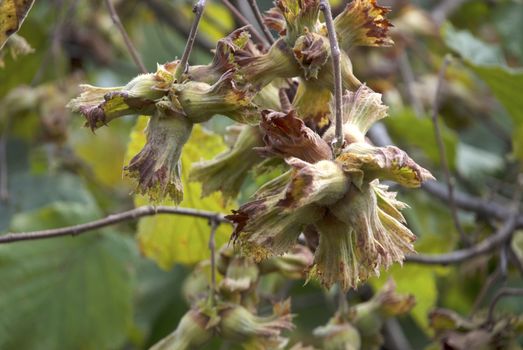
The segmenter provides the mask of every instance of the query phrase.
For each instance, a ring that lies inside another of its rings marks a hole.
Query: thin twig
[[[439,2],[439,3],[432,12],[431,15],[434,20],[438,26],[442,24],[447,18],[461,6],[470,0],[445,0]]]
[[[522,295],[523,297],[523,288],[510,288],[506,287],[499,290],[493,299],[489,307],[487,319],[485,323],[485,324],[492,325],[493,321],[494,311],[497,304],[502,298],[509,296],[518,296]]]
[[[500,262],[499,265],[501,277],[504,279],[507,277],[508,263],[508,249],[510,246],[511,240],[507,240],[501,247],[499,257]]]
[[[265,24],[263,20],[263,18],[257,4],[256,0],[248,0],[248,2],[257,21],[263,33],[270,45],[272,45],[275,41],[269,29]]]
[[[446,265],[459,263],[468,260],[477,256],[487,254],[502,246],[511,240],[518,221],[520,204],[523,191],[523,174],[519,174],[517,180],[518,186],[515,191],[513,201],[511,208],[511,214],[502,226],[497,230],[495,234],[480,242],[466,249],[454,251],[450,253],[437,255],[411,255],[407,256],[406,261],[411,262],[430,265],[437,264]]]
[[[278,92],[279,93],[280,107],[282,112],[287,113],[291,111],[292,109],[292,105],[290,101],[284,88],[280,88]]]
[[[108,9],[112,20],[120,32],[124,40],[126,46],[134,62],[141,72],[145,74],[147,70],[137,51],[129,37],[117,13],[111,0],[105,0],[106,5]]]
[[[222,0],[222,2],[231,12],[239,21],[242,25],[247,26],[249,26],[249,29],[259,43],[263,44],[267,43],[267,41],[251,24],[236,7],[227,0]]]
[[[79,0],[72,0],[66,9],[60,13],[57,17],[56,23],[52,31],[50,43],[44,54],[39,67],[32,79],[30,85],[35,86],[39,84],[41,80],[46,69],[51,66],[58,66],[56,65],[52,65],[50,62],[53,58],[56,59],[56,52],[59,44],[62,39],[62,35],[66,24],[74,20],[74,16],[76,13],[76,7]]]
[[[137,219],[141,217],[162,214],[174,214],[202,218],[216,222],[223,223],[231,223],[222,214],[218,213],[195,209],[165,206],[143,206],[131,210],[110,215],[105,218],[82,224],[54,229],[50,229],[38,231],[14,233],[10,233],[0,236],[0,244],[10,243],[19,241],[44,239],[69,235],[74,236],[90,231],[122,222]]]
[[[445,72],[447,67],[450,62],[450,56],[446,55],[440,69],[437,83],[432,112],[432,121],[440,157],[440,164],[443,169],[447,184],[449,197],[449,204],[453,221],[457,231],[459,233],[461,242],[467,245],[467,238],[458,218],[458,212],[454,197],[454,180],[451,176],[447,159],[446,152],[439,125],[438,116],[440,105],[441,92],[445,78]]]
[[[484,240],[468,248],[454,251],[450,253],[435,255],[409,255],[405,258],[407,262],[431,265],[442,265],[457,264],[481,255],[487,254],[493,251],[510,239],[516,226],[517,214],[513,214],[498,230],[495,234]]]
[[[206,0],[198,0],[196,4],[194,5],[193,10],[195,17],[192,24],[187,42],[178,67],[175,73],[176,80],[180,80],[178,79],[186,72],[188,67],[188,60],[192,50],[195,40],[197,33],[198,27],[206,4]]]
[[[523,263],[519,257],[514,250],[512,246],[510,246],[508,252],[509,258],[511,262],[516,268],[519,272],[522,278],[523,276]]]
[[[492,274],[488,276],[487,280],[484,282],[482,287],[475,300],[470,313],[471,316],[475,314],[481,305],[487,293],[490,289],[497,281],[501,276],[499,267]]]
[[[330,43],[334,77],[334,88],[335,110],[335,138],[334,153],[337,154],[343,146],[344,140],[342,126],[342,115],[341,111],[342,107],[342,82],[340,60],[340,52],[333,21],[332,14],[328,0],[320,0],[320,9],[324,14],[326,24]]]
[[[388,340],[388,344],[392,349],[390,350],[412,350],[412,347],[410,343],[401,326],[396,318],[390,318],[385,321],[384,329],[385,333],[386,340]]]
[[[10,124],[10,115],[8,115],[6,119],[7,119],[2,132],[0,135],[0,202],[7,201],[9,197],[8,182],[8,175],[7,152],[7,143],[8,131]]]
[[[172,16],[172,7],[166,6],[164,2],[160,0],[144,0],[144,4],[152,11],[157,19],[161,21],[172,29],[176,32],[183,36],[189,36],[190,30],[180,21],[174,16]],[[214,43],[202,36],[197,36],[195,39],[195,44],[203,49],[207,50],[211,50],[215,47]]]
[[[214,219],[210,220],[211,229],[210,236],[208,244],[208,247],[210,251],[211,277],[211,296],[213,303],[215,303],[215,296],[217,284],[216,281],[216,246],[215,237],[217,229],[219,225],[218,221]]]
[[[422,103],[414,91],[415,89],[414,85],[415,81],[414,73],[409,59],[406,50],[400,54],[398,61],[398,67],[403,80],[405,84],[405,88],[408,98],[416,116],[416,117],[420,118],[424,116],[425,112]]]

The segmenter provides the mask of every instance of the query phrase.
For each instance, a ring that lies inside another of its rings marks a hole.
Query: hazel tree
[[[75,235],[141,217],[163,214],[183,215],[208,220],[210,229],[209,246],[210,258],[199,261],[183,281],[180,294],[190,307],[169,334],[149,348],[153,350],[175,350],[207,348],[216,342],[245,349],[315,349],[289,335],[298,326],[288,291],[281,293],[269,277],[320,285],[325,293],[338,293],[339,300],[328,321],[316,325],[310,336],[321,349],[381,349],[385,342],[384,331],[396,316],[409,314],[417,304],[414,295],[397,291],[396,283],[391,278],[353,305],[347,303],[347,293],[363,294],[369,282],[406,261],[429,265],[446,265],[488,255],[500,248],[504,268],[514,232],[520,223],[521,180],[516,189],[512,207],[489,206],[454,191],[438,119],[440,91],[449,60],[447,56],[440,67],[432,118],[439,154],[448,186],[442,188],[433,175],[400,147],[393,144],[382,124],[390,114],[379,90],[356,76],[351,57],[355,47],[369,47],[368,52],[395,45],[391,35],[390,9],[379,5],[376,0],[352,0],[333,15],[328,0],[275,0],[272,8],[262,14],[254,0],[246,2],[258,23],[253,27],[229,1],[222,1],[244,25],[218,40],[208,64],[192,65],[189,60],[207,1],[196,1],[192,26],[181,58],[157,65],[155,72],[148,72],[125,30],[111,1],[105,0],[108,12],[136,66],[142,73],[121,86],[107,88],[80,83],[78,93],[59,94],[56,89],[45,84],[13,90],[0,103],[13,116],[34,109],[43,115],[50,109],[82,115],[93,134],[106,127],[111,128],[120,117],[138,115],[147,119],[144,144],[123,167],[123,174],[133,182],[134,194],[145,197],[150,205],[115,214],[101,220],[55,229],[0,235],[0,243]],[[521,288],[500,288],[485,315],[475,313],[468,319],[445,307],[431,310],[426,327],[433,330],[433,346],[452,349],[481,348],[516,348],[523,318],[513,315],[494,317],[494,308],[502,297],[523,295]],[[465,247],[450,253],[432,256],[416,254],[416,237],[403,210],[418,203],[402,201],[398,188],[422,188],[448,200],[454,224]],[[217,116],[229,118],[228,136],[230,147],[212,159],[194,161],[189,170],[181,167],[192,136]],[[7,26],[0,37],[0,44],[17,53],[30,54],[31,48],[17,32],[33,2],[0,2],[7,13],[0,16],[0,26]],[[505,220],[493,235],[468,247],[455,207]],[[201,184],[202,198],[219,194],[224,203],[235,206],[231,213],[221,213],[177,206],[194,194],[187,189],[186,179]],[[251,174],[266,174],[248,199],[241,196],[247,178]],[[218,247],[215,238],[219,225],[229,225],[229,243]],[[62,127],[52,137],[64,144],[66,137]],[[6,177],[0,172],[0,195]]]

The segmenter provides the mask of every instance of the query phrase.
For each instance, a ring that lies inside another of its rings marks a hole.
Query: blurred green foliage
[[[35,52],[14,58],[6,52],[3,56],[4,67],[0,69],[0,134],[6,135],[9,201],[0,201],[0,233],[37,230],[81,223],[147,203],[143,198],[131,195],[132,185],[120,175],[128,150],[143,142],[144,121],[139,118],[127,118],[91,134],[77,115],[55,115],[66,125],[60,143],[47,139],[50,126],[44,123],[39,105],[21,109],[4,99],[14,89],[23,85],[34,89],[46,83],[59,87],[66,100],[76,93],[79,82],[121,86],[137,73],[101,1],[56,0],[36,3],[18,34],[26,39]],[[0,349],[146,349],[173,330],[188,307],[182,297],[181,284],[194,264],[208,257],[207,242],[209,227],[205,220],[158,215],[79,236],[0,246]],[[434,85],[422,85],[425,77],[434,78],[444,55],[452,51],[454,58],[447,73],[447,85],[456,87],[453,94],[444,97],[441,110],[443,139],[451,170],[457,174],[457,189],[510,202],[523,154],[523,6],[519,1],[470,1],[450,16],[442,29],[425,35],[412,26],[397,35],[397,48],[353,51],[354,70],[391,104],[388,129],[395,142],[407,150],[440,179],[444,179],[430,117]],[[484,283],[497,268],[498,261],[487,257],[450,267],[413,265],[395,266],[358,291],[349,292],[349,305],[369,298],[368,291],[379,288],[392,275],[400,292],[413,294],[418,302],[411,314],[399,320],[413,347],[423,349],[433,335],[427,316],[434,307],[446,307],[468,316]],[[186,35],[162,20],[142,1],[119,1],[117,8],[148,69],[182,55]],[[335,296],[312,282],[292,281],[269,275],[261,279],[262,292],[275,294],[279,288],[293,298],[296,328],[291,337],[292,341],[313,342],[312,329],[327,322],[335,310]],[[460,247],[448,206],[422,193],[403,192],[398,195],[413,207],[406,214],[410,226],[419,238],[416,247],[419,253],[444,253]],[[225,205],[219,194],[200,200],[201,184],[186,182],[191,163],[214,156],[227,147],[220,136],[224,124],[214,120],[195,131],[182,160],[186,197],[183,206],[229,213],[236,203]],[[217,0],[208,6],[190,63],[203,65],[213,57],[205,43],[214,43],[238,25],[224,6]],[[424,113],[417,116],[406,93],[406,83],[396,65],[400,51],[409,55]],[[479,241],[497,226],[487,219],[459,213],[468,236]],[[404,13],[410,8],[427,15],[440,1],[393,2],[392,23],[405,21]],[[191,3],[181,1],[160,1],[186,31],[191,21]],[[523,287],[520,273],[511,267],[503,280],[495,282],[479,305],[483,310],[499,286]],[[507,299],[500,303],[500,311],[523,312],[522,299]],[[229,239],[230,227],[222,226],[217,234],[219,246]],[[249,176],[243,188],[246,194],[258,186],[255,175]],[[519,232],[513,243],[522,262],[523,240]],[[268,9],[273,1],[260,1],[261,9]],[[261,307],[267,309],[271,303],[265,299]],[[366,62],[368,67],[358,67],[356,62]],[[16,100],[25,101],[26,95],[19,95]],[[219,342],[209,348],[221,348]]]

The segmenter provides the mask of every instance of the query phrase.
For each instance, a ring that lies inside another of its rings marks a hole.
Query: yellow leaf
[[[2,48],[9,37],[18,31],[24,20],[27,14],[31,8],[35,0],[0,0],[0,49]]]
[[[129,127],[124,127],[122,122],[118,120],[114,121],[111,128],[100,128],[94,135],[85,128],[77,128],[72,132],[71,141],[72,146],[79,158],[92,169],[95,178],[102,184],[109,187],[121,186],[125,186],[126,189],[132,187],[132,182],[122,176],[122,162],[126,153],[126,147],[127,139],[119,130],[126,131]]]
[[[192,264],[209,257],[208,242],[210,231],[210,227],[207,221],[199,218],[171,215],[161,215],[139,219],[137,239],[142,254],[153,260],[163,269],[170,269],[174,263]],[[193,163],[205,159],[209,159],[224,151],[226,147],[219,135],[214,135],[206,131],[201,126],[196,125],[191,136],[182,153],[182,181],[184,189],[184,199],[180,205],[182,207],[201,209],[215,212],[228,213],[235,207],[234,203],[224,206],[221,194],[216,193],[201,199],[201,184],[188,181],[190,169]],[[131,159],[134,154],[138,153],[145,142],[145,136],[143,132],[147,122],[147,117],[139,117],[131,136],[126,159]],[[221,224],[216,233],[216,243],[218,247],[227,242],[232,231],[231,225]],[[145,197],[137,195],[135,199],[135,205],[140,206],[149,204]],[[166,200],[160,205],[175,205],[171,202]]]

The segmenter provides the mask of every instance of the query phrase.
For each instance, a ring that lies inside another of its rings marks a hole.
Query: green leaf
[[[459,173],[468,179],[473,181],[479,185],[481,185],[485,179],[486,175],[491,175],[497,171],[499,171],[503,168],[504,162],[502,157],[494,153],[460,142],[458,146],[457,159],[457,166]]]
[[[87,128],[76,128],[72,130],[71,144],[76,154],[85,164],[91,168],[95,177],[103,185],[115,187],[120,185],[124,185],[130,188],[130,181],[122,176],[121,169],[126,150],[128,139],[128,135],[132,127],[132,123],[119,119],[115,120],[111,123],[112,128],[101,128],[96,131],[96,135],[90,132],[87,132]]]
[[[135,297],[136,303],[135,322],[137,326],[136,342],[147,348],[151,346],[170,333],[187,310],[189,306],[183,301],[181,281],[184,281],[187,276],[187,270],[183,265],[178,265],[170,271],[163,271],[152,261],[148,259],[139,259],[137,267],[137,285]]]
[[[523,63],[523,3],[508,2],[506,3],[499,3],[500,7],[496,6],[494,18],[494,24],[496,27],[503,40],[503,47],[505,47],[508,52],[518,57],[520,62]]]
[[[185,216],[165,215],[156,216],[143,218],[139,220],[137,239],[142,253],[153,260],[164,269],[170,269],[174,263],[192,264],[209,257],[209,251],[207,247],[210,231],[210,227],[207,221],[199,218]],[[201,184],[188,181],[190,169],[193,163],[205,159],[210,159],[224,150],[225,146],[219,135],[209,133],[200,126],[196,125],[190,139],[183,149],[181,160],[182,164],[182,180],[184,191],[184,199],[180,205],[182,207],[194,208],[223,213],[228,213],[235,207],[233,203],[224,206],[221,194],[215,193],[201,199]],[[147,121],[147,117],[140,117],[131,135],[127,159],[136,154],[145,142],[145,137],[143,131]],[[220,246],[228,240],[231,233],[231,226],[221,224],[216,233],[216,245]],[[138,206],[150,204],[145,197],[136,195],[134,204]],[[163,201],[161,205],[175,205],[169,201]]]
[[[523,122],[523,100],[521,97],[521,92],[523,89],[523,70],[515,70],[506,68],[502,66],[474,66],[472,68],[489,87],[494,95],[512,117],[514,123],[518,125]]]
[[[8,181],[9,201],[0,201],[0,233],[7,229],[11,219],[14,214],[42,207],[54,201],[76,202],[91,206],[94,206],[94,199],[86,190],[81,179],[70,174],[62,173],[52,173],[44,175],[35,175],[30,172],[27,157],[27,150],[25,146],[18,142],[8,142],[8,168],[9,172]]]
[[[120,347],[125,340],[132,321],[132,285],[133,279],[131,266],[133,257],[131,247],[124,237],[113,234],[88,233],[82,236],[25,242],[0,246],[0,309],[0,348],[5,350],[34,349],[44,350],[65,349],[107,349]],[[57,202],[33,212],[17,215],[13,220],[13,229],[17,231],[57,227],[88,221],[99,215],[94,209],[81,203]]]
[[[523,140],[521,137],[523,134],[523,100],[520,93],[523,89],[523,69],[518,70],[507,67],[506,62],[502,56],[499,48],[486,44],[474,37],[468,32],[454,30],[452,26],[448,25],[444,32],[444,38],[448,46],[460,54],[467,64],[488,86],[492,93],[503,106],[512,118],[514,124],[513,133],[514,152],[517,157],[523,159]]]
[[[448,22],[443,28],[443,35],[447,46],[474,65],[505,65],[506,63],[501,50],[498,46],[487,44],[473,36],[470,32],[463,30],[464,31],[457,30]]]
[[[401,199],[412,206],[404,211],[409,226],[418,237],[415,243],[415,248],[417,252],[434,254],[439,253],[445,253],[453,250],[459,239],[459,235],[455,228],[449,212],[449,208],[440,202],[434,201],[432,197],[420,191],[406,193],[401,195]],[[439,271],[439,268],[435,270],[431,267],[435,271]]]

